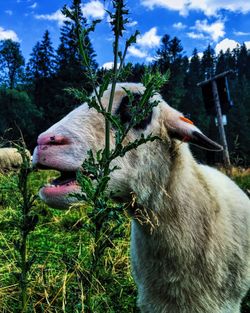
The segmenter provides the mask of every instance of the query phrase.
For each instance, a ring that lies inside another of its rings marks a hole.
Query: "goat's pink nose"
[[[37,141],[38,145],[64,145],[69,144],[69,139],[64,136],[60,135],[48,134],[44,134],[39,136]]]

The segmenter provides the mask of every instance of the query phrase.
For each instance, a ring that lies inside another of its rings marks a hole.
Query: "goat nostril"
[[[66,145],[70,143],[70,141],[67,137],[60,135],[50,135],[52,134],[47,135],[43,134],[45,135],[41,135],[38,139],[38,145]]]

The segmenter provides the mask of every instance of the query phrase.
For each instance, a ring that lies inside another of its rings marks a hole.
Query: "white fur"
[[[115,198],[130,201],[133,194],[130,210],[132,221],[131,244],[131,257],[134,277],[138,288],[138,305],[143,313],[240,313],[240,302],[250,285],[250,209],[249,200],[233,181],[218,171],[210,167],[197,164],[192,155],[187,144],[174,139],[169,133],[174,129],[177,133],[191,136],[193,130],[200,132],[196,127],[180,120],[181,113],[173,109],[157,94],[154,98],[159,100],[159,105],[154,108],[151,122],[144,131],[145,135],[151,134],[159,136],[162,140],[145,144],[130,152],[122,158],[116,159],[112,165],[117,165],[120,169],[112,173],[109,187],[115,194]],[[102,116],[84,104],[39,136],[39,144],[34,153],[34,163],[48,166],[62,170],[77,170],[85,158],[89,149],[96,151],[104,147],[104,120]],[[114,113],[125,94],[123,87],[135,92],[143,92],[144,88],[139,84],[124,83],[117,86],[114,104]],[[70,140],[65,145],[51,145],[43,142],[51,136],[64,136]],[[127,141],[132,141],[139,137],[142,131],[131,130],[128,136]],[[56,206],[65,206],[65,194],[56,199]],[[108,103],[110,90],[106,91],[102,101],[105,108]],[[42,197],[48,204],[55,203],[45,192]],[[111,135],[112,146],[115,141]]]
[[[22,163],[22,158],[20,154],[16,148],[0,148],[0,171],[3,172],[11,170],[20,168],[20,167]],[[30,153],[27,149],[26,151],[27,155],[31,158]]]

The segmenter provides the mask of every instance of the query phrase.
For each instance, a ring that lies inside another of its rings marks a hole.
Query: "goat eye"
[[[130,122],[132,118],[132,114],[138,114],[138,116],[141,112],[141,110],[138,106],[138,110],[136,107],[137,103],[140,101],[141,95],[139,94],[134,94],[132,103],[130,103],[129,98],[128,96],[123,97],[123,98],[118,109],[117,108],[116,114],[120,117],[121,123],[126,124]],[[151,121],[152,117],[152,110],[150,113],[136,124],[132,127],[136,130],[144,130],[148,126]],[[134,110],[131,112],[134,107],[136,109]]]

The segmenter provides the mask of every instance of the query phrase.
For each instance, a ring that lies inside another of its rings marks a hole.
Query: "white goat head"
[[[81,188],[77,185],[75,173],[80,167],[87,155],[87,151],[92,150],[95,152],[104,148],[105,135],[104,126],[104,117],[94,109],[89,109],[88,104],[83,104],[74,110],[61,120],[38,137],[38,145],[34,151],[33,160],[34,165],[41,168],[54,169],[61,171],[62,176],[51,183],[53,184],[44,186],[40,191],[40,196],[48,205],[58,208],[66,208],[74,199],[68,195],[79,192]],[[129,195],[133,190],[133,185],[136,181],[135,177],[143,179],[143,175],[150,170],[152,172],[156,169],[160,173],[159,167],[163,164],[168,167],[169,151],[176,139],[193,143],[206,149],[221,150],[221,146],[211,140],[202,134],[200,130],[195,126],[179,112],[169,106],[159,95],[155,95],[152,99],[160,103],[147,118],[132,129],[127,136],[127,141],[132,141],[139,137],[143,133],[147,135],[151,134],[159,136],[163,140],[145,144],[130,152],[125,156],[114,161],[120,169],[113,172],[109,186],[117,198],[124,200],[128,199]],[[142,94],[145,89],[141,84],[131,83],[119,83],[116,88],[113,109],[113,113],[120,115],[121,120],[125,123],[129,121],[130,116],[128,110],[128,98],[125,89],[137,95]],[[107,107],[110,95],[110,88],[104,94],[102,101],[103,106]],[[111,135],[111,145],[114,144],[114,139]]]

